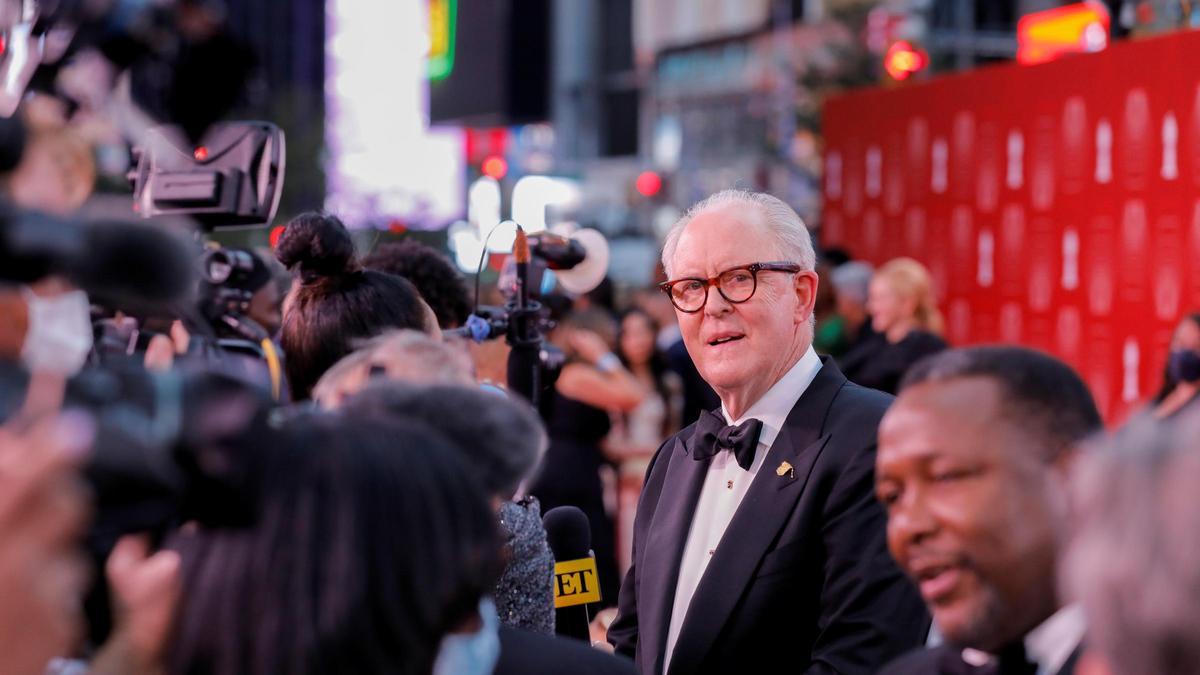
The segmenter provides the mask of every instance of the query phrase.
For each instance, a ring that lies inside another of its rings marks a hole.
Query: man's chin
[[[994,604],[983,602],[971,602],[967,599],[960,599],[952,604],[941,607],[934,607],[932,612],[935,625],[947,643],[960,647],[967,647],[987,651],[995,650],[1004,640],[999,636],[1000,631],[999,610]]]
[[[702,372],[702,376],[705,382],[709,384],[722,400],[724,400],[731,396],[735,396],[747,387],[746,377],[732,375],[722,372],[717,372],[707,375]]]

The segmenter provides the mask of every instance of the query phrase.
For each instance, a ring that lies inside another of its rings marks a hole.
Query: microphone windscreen
[[[182,237],[164,228],[148,224],[122,221],[97,221],[83,227],[84,253],[67,264],[66,275],[87,292],[95,302],[136,315],[187,302],[195,286],[194,270],[199,251]]]
[[[572,506],[561,506],[549,510],[543,517],[543,524],[546,531],[547,541],[554,555],[556,561],[575,560],[586,558],[590,555],[591,543],[590,525],[587,517],[579,508]]]

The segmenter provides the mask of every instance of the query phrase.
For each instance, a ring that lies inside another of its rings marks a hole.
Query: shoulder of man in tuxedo
[[[873,445],[879,422],[895,399],[891,394],[861,386],[847,380],[840,389],[831,405],[825,424],[827,432],[844,432],[864,436]]]
[[[877,432],[880,421],[894,399],[892,395],[844,381],[832,401],[821,424],[820,435],[830,437],[822,453],[816,470],[828,477],[839,475],[852,466],[870,464],[872,476],[877,442]]]

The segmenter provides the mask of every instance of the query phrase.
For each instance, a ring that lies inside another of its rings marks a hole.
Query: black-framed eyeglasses
[[[684,313],[694,313],[700,311],[706,304],[710,287],[715,286],[722,297],[731,304],[746,303],[754,294],[757,287],[757,274],[761,271],[773,271],[797,274],[803,270],[799,264],[788,262],[762,262],[731,268],[711,278],[684,278],[662,282],[658,287],[668,295],[675,307]]]

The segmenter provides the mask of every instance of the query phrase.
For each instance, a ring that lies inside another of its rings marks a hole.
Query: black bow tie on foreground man
[[[873,493],[875,427],[891,397],[852,385],[828,359],[784,422],[765,459],[767,470],[757,473],[702,577],[681,629],[667,675],[712,675],[735,672],[868,675],[902,652],[919,645],[929,625],[919,596],[888,555],[883,538],[884,514]],[[619,615],[607,634],[620,653],[635,657],[642,675],[662,675],[673,600],[685,543],[702,486],[713,454],[725,424],[718,411],[665,441],[652,462],[635,521],[633,565],[621,590]],[[728,441],[737,436],[752,458],[760,421],[748,420],[745,432],[725,434]],[[774,469],[784,461],[795,469],[781,475]]]
[[[715,411],[704,411],[697,423],[697,439],[693,454],[695,460],[703,460],[713,457],[723,450],[728,450],[733,453],[739,466],[744,470],[749,471],[753,462],[763,424],[761,420],[753,418],[748,419],[739,425],[726,425],[723,416]]]

